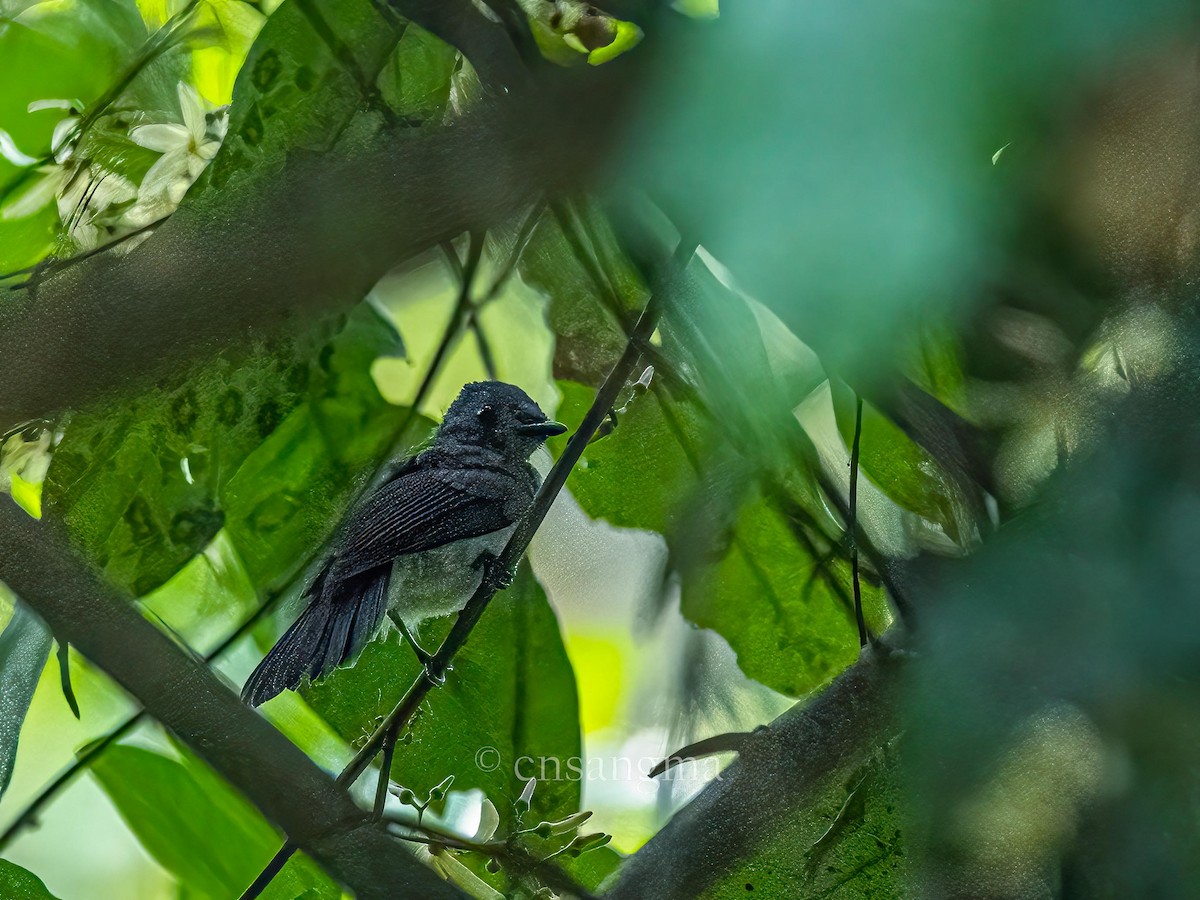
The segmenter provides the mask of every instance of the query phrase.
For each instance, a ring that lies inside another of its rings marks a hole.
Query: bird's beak
[[[524,436],[532,436],[536,437],[547,438],[563,434],[567,431],[567,427],[560,423],[552,421],[519,425],[516,429],[517,433]]]

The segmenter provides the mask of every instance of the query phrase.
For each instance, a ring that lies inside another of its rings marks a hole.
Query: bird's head
[[[567,427],[549,419],[535,402],[521,388],[495,380],[466,384],[447,412],[437,438],[438,444],[459,443],[493,448],[509,458],[525,460],[550,437],[563,434]]]

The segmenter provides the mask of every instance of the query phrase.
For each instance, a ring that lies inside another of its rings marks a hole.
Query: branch
[[[0,432],[19,422],[87,404],[114,392],[150,385],[179,370],[179,360],[214,354],[229,347],[268,337],[289,324],[350,307],[393,266],[465,231],[483,231],[504,221],[543,194],[577,184],[595,165],[615,133],[611,123],[625,93],[627,67],[617,60],[603,67],[550,72],[527,90],[481,100],[473,112],[445,127],[412,127],[380,121],[374,134],[351,128],[326,153],[291,153],[278,172],[265,168],[238,191],[207,190],[183,206],[127,257],[105,252],[11,290],[0,303],[0,358],[11,361],[0,401]]]
[[[0,836],[0,853],[25,828],[35,823],[42,809],[57,796],[59,792],[108,748],[126,735],[145,718],[146,712],[142,709],[128,717],[99,740],[91,743],[78,755],[74,762],[44,786]],[[231,633],[202,658],[206,664],[216,661],[232,646],[248,633],[272,610],[285,593],[284,588],[275,591]]]
[[[856,663],[841,674],[815,699],[796,704],[772,723],[748,736],[740,750],[739,758],[683,808],[640,851],[626,861],[605,897],[611,900],[693,898],[702,895],[767,842],[781,820],[813,800],[835,774],[865,759],[872,748],[899,731],[893,715],[899,655],[876,644],[867,644]]]
[[[187,654],[141,616],[136,608],[72,554],[58,524],[33,520],[8,498],[0,499],[0,576],[50,627],[111,676],[151,714],[205,760],[334,877],[362,899],[402,896],[453,898],[462,894],[425,868],[381,830],[368,824],[362,809],[297,747],[249,708],[200,661]]]

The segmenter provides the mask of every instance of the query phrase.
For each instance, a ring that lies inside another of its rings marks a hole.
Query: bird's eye
[[[492,422],[495,418],[495,412],[492,406],[486,405],[479,409],[477,416],[482,422]]]

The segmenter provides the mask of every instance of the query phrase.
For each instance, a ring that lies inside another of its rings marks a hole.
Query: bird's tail
[[[325,584],[324,572],[310,591],[311,601],[301,615],[287,630],[246,681],[242,691],[242,700],[252,706],[258,706],[283,691],[296,689],[305,677],[314,680],[327,674],[339,665],[357,654],[376,632],[386,612],[390,567],[382,567],[339,583],[330,591]]]

